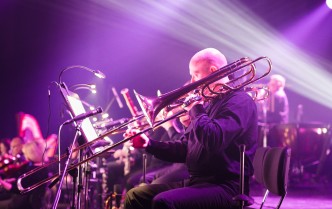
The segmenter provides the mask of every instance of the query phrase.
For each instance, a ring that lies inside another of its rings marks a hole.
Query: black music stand
[[[74,145],[77,141],[81,145],[85,143],[93,140],[99,137],[98,136],[89,118],[86,118],[78,122],[75,122],[76,128],[76,133],[72,144],[68,150],[65,166],[61,173],[60,166],[60,160],[59,163],[59,173],[60,179],[59,186],[55,200],[52,208],[56,208],[61,195],[61,188],[65,175],[66,175],[69,162],[72,156],[73,148]],[[72,117],[73,118],[79,115],[86,113],[85,109],[82,102],[77,94],[69,90],[64,83],[60,83],[60,91],[63,97]],[[77,191],[78,195],[76,201],[77,201],[77,205],[80,204],[80,194],[83,182],[81,172],[81,168],[79,168],[77,177],[78,181],[78,187]],[[75,209],[75,194],[73,194],[72,208]],[[89,152],[93,154],[93,150],[89,147],[88,148]],[[80,158],[82,157],[82,153],[79,153]],[[59,144],[59,153],[60,151],[60,142]],[[61,125],[62,127],[66,122]],[[75,192],[75,187],[73,191]],[[60,157],[60,152],[59,155]]]

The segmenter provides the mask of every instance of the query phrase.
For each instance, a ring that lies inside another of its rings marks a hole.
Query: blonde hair
[[[45,147],[45,141],[42,139],[36,139],[28,142],[23,145],[22,151],[26,159],[31,161],[35,163],[39,163],[44,161],[43,158]]]

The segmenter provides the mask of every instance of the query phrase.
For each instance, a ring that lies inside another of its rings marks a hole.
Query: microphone
[[[63,125],[65,125],[71,123],[75,121],[83,120],[84,119],[100,113],[103,111],[101,107],[99,107],[94,110],[78,115],[75,117],[64,122]]]
[[[113,87],[112,86],[112,91],[115,98],[120,108],[123,108],[123,104],[119,96],[118,95],[118,94],[115,88]]]

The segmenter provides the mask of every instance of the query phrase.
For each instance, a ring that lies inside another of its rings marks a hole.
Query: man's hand
[[[191,103],[189,104],[191,105],[185,106],[182,108],[185,109],[188,113],[192,108],[192,107],[198,104],[204,104],[204,101],[202,100],[198,101],[195,101]]]
[[[136,148],[146,148],[149,142],[149,138],[148,138],[145,133],[141,134],[132,138],[131,141],[133,147]],[[139,130],[135,129],[130,129],[128,130],[127,130],[124,136],[128,138],[129,137],[131,137],[139,133]]]

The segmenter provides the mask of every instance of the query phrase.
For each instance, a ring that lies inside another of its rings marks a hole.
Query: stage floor
[[[332,209],[332,182],[322,181],[319,182],[315,181],[305,181],[301,182],[289,182],[288,192],[286,198],[285,198],[281,207],[283,209]],[[262,187],[255,183],[252,183],[251,188],[251,194],[255,201],[255,203],[249,208],[259,208],[261,202],[263,198],[265,190],[264,191]],[[270,193],[265,203],[263,208],[275,208],[278,203],[280,198]]]
[[[332,185],[331,180],[329,181],[321,179],[316,180],[308,179],[303,180],[291,180],[289,183],[287,196],[285,198],[281,207],[281,209],[332,209]],[[260,204],[263,198],[265,190],[259,184],[252,180],[250,187],[250,193],[256,202],[248,208],[252,209],[256,209],[260,208]],[[279,197],[270,193],[264,205],[263,209],[272,209],[276,207],[279,201]],[[57,208],[60,209],[68,209],[70,208],[69,204],[60,203]],[[96,209],[95,205],[92,208]]]

